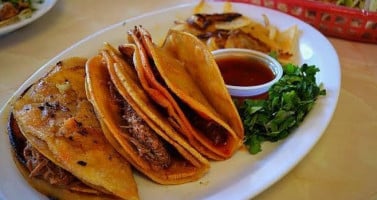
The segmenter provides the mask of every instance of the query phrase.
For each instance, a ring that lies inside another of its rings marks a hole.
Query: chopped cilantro
[[[264,141],[274,142],[285,138],[302,122],[307,114],[312,108],[319,95],[326,95],[326,90],[322,89],[321,85],[317,85],[315,75],[319,70],[316,66],[304,64],[300,67],[292,64],[288,64],[283,67],[284,72],[282,78],[269,89],[268,98],[261,100],[247,99],[238,107],[245,129],[245,137],[244,144],[247,146],[250,153],[255,154],[263,150],[261,146]]]

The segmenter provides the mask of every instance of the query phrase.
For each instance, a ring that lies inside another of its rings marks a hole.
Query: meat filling
[[[24,157],[26,161],[26,166],[30,172],[30,177],[39,177],[53,185],[64,186],[69,185],[77,180],[73,175],[61,168],[57,166],[40,153],[27,142],[26,146],[23,151]]]
[[[10,140],[13,148],[14,148],[18,161],[22,163],[26,167],[29,172],[29,177],[33,178],[37,178],[45,181],[51,184],[59,187],[66,188],[72,191],[81,192],[91,194],[101,194],[103,193],[87,186],[75,177],[69,172],[59,167],[44,156],[36,149],[31,145],[22,134],[20,129],[12,114],[10,118],[8,128]]]
[[[124,120],[126,125],[121,127],[126,128],[131,137],[130,141],[135,147],[138,152],[139,156],[141,157],[151,164],[152,168],[156,169],[160,169],[169,167],[171,163],[171,157],[167,149],[166,145],[159,137],[148,125],[135,111],[120,95],[114,88],[113,84],[109,81],[109,87],[112,95],[116,100],[118,104],[121,108],[121,115]]]
[[[145,123],[143,119],[139,117],[135,111],[134,111],[128,103],[125,107],[124,115],[123,116],[126,121],[130,127],[128,130],[132,134],[132,138],[131,142],[135,145],[139,153],[139,155],[148,161],[154,166],[160,168],[165,168],[169,166],[171,161],[170,160],[170,156],[165,147],[163,143],[158,137],[154,131]]]
[[[192,109],[178,98],[172,91],[171,93],[174,98],[182,109],[186,114],[186,116],[195,128],[205,134],[205,135],[215,146],[219,146],[226,145],[227,141],[227,131],[221,126],[215,122],[204,118],[199,115]],[[150,64],[153,74],[158,82],[164,87],[168,88],[165,82],[157,69],[153,59],[149,56],[148,60]],[[223,19],[224,21],[232,19],[240,16],[230,14],[225,16],[214,16],[213,20],[214,19],[220,20]],[[119,50],[126,56],[124,47],[120,46]],[[177,128],[177,126],[173,121],[173,127]],[[148,55],[152,54],[146,49]],[[138,37],[142,37],[139,34]],[[166,112],[167,116],[169,114]],[[219,17],[218,19],[215,17]],[[129,117],[124,117],[127,118]]]
[[[228,135],[227,134],[227,130],[212,120],[206,119],[200,116],[200,115],[190,108],[182,103],[181,102],[181,106],[185,111],[186,115],[189,120],[195,128],[206,134],[206,137],[211,141],[213,145],[218,146],[222,146],[227,144]]]
[[[66,188],[72,191],[98,195],[104,194],[104,193],[95,189],[89,187],[82,182],[71,174],[71,173],[56,165],[40,153],[27,141],[23,152],[24,158],[26,162],[26,166],[30,172],[29,176],[44,180],[45,181],[52,185],[58,186],[59,187]]]

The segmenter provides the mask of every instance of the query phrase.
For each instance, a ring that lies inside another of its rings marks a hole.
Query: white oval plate
[[[301,125],[285,140],[275,143],[264,143],[262,152],[256,155],[251,155],[245,151],[240,151],[228,161],[212,162],[210,172],[198,181],[186,184],[171,186],[162,186],[154,183],[142,177],[135,173],[141,199],[181,199],[247,199],[255,196],[276,182],[289,171],[306,155],[319,139],[324,132],[331,119],[337,103],[340,87],[340,69],[338,57],[333,47],[325,37],[306,23],[287,15],[273,10],[245,4],[233,4],[233,10],[255,19],[262,21],[262,14],[267,14],[272,24],[284,29],[296,24],[302,32],[299,42],[299,48],[300,54],[299,63],[314,64],[321,69],[317,77],[319,82],[323,83],[327,91],[327,95],[318,99],[317,103]],[[47,72],[51,66],[60,60],[72,56],[82,56],[89,57],[95,55],[104,42],[109,42],[116,46],[124,42],[126,31],[137,25],[142,25],[150,31],[155,42],[160,43],[174,20],[186,18],[192,14],[195,3],[182,5],[150,13],[115,24],[88,37],[67,49],[44,65],[33,75],[15,92],[14,96],[1,111],[0,161],[0,193],[6,199],[40,199],[44,197],[29,186],[16,170],[10,154],[10,147],[6,133],[7,121],[12,102],[31,84]],[[210,3],[206,7],[206,12],[223,12],[223,3]]]
[[[45,14],[55,5],[57,0],[43,0],[42,3],[38,3],[39,0],[37,1],[33,0],[33,5],[36,10],[32,13],[31,17],[24,19],[21,20],[11,24],[1,27],[0,28],[0,36],[13,31],[29,24],[38,19]]]

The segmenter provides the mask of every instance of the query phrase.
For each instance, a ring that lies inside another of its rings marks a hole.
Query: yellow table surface
[[[263,200],[280,199],[343,199],[377,199],[377,45],[354,42],[332,38],[328,38],[337,51],[340,61],[342,74],[341,89],[338,104],[333,119],[320,140],[303,160],[291,171],[279,181],[256,197],[255,199]],[[133,1],[123,0],[102,1],[86,0],[59,0],[52,10],[35,22],[14,32],[0,37],[0,106],[2,107],[20,85],[41,66],[62,51],[85,37],[101,29],[125,19],[151,11],[189,2],[185,0],[148,1],[144,0]]]

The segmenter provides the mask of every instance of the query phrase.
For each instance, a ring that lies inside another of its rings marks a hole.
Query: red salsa
[[[218,57],[216,60],[224,80],[227,85],[240,86],[251,86],[258,85],[269,82],[274,79],[274,74],[270,68],[263,62],[256,59],[251,58],[244,56],[229,56],[225,57]]]

